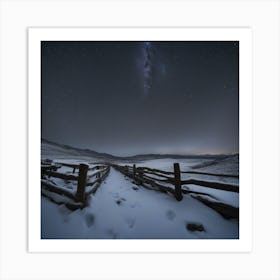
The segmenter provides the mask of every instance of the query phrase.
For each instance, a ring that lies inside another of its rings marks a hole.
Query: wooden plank
[[[42,189],[42,196],[46,197],[53,202],[59,205],[63,204],[69,209],[73,211],[78,209],[82,209],[84,206],[85,205],[80,202],[75,202],[70,200],[69,202],[63,200],[63,196],[61,200],[56,199],[52,196],[50,191]]]
[[[215,199],[216,199],[216,197],[208,193],[200,192],[192,190],[190,190],[182,189],[182,193],[187,194],[195,194],[202,195],[206,195]]]
[[[222,190],[227,191],[235,192],[239,193],[239,187],[235,185],[222,183],[205,181],[193,179],[188,179],[190,180],[181,181],[182,185],[190,184],[197,185],[204,187],[205,187]]]
[[[156,180],[148,179],[147,176],[143,175],[144,174],[144,170],[142,168],[138,169],[137,167],[137,173],[135,177],[135,181],[140,183],[142,186],[146,187],[148,186],[144,186],[144,184],[148,184],[152,186],[153,187],[149,187],[149,189],[154,190],[158,190],[166,193],[167,192],[174,194],[174,189],[159,184],[154,181]],[[133,174],[129,172],[128,172],[121,168],[120,170],[117,165],[113,167],[115,168],[120,172],[126,176],[127,176],[133,179]]]
[[[56,170],[60,168],[60,166],[52,165],[41,165],[41,171],[42,173],[46,171],[58,171]]]
[[[101,177],[101,178],[96,180],[95,183],[96,185],[93,187],[88,190],[86,190],[86,196],[91,195],[89,194],[95,193],[100,186],[102,181],[108,176],[110,169],[110,167],[108,167],[104,173]],[[91,185],[93,186],[93,184]]]
[[[192,174],[207,175],[211,176],[224,177],[235,178],[239,178],[239,175],[223,174],[209,173],[205,172],[191,171],[181,171],[181,173],[188,174]]]
[[[98,174],[101,173],[105,172],[107,170],[105,169],[97,171],[96,171],[93,173],[89,175],[88,174],[88,179],[93,178],[91,177],[95,177],[98,178]]]
[[[154,175],[160,177],[165,178],[171,182],[173,183],[174,182],[174,178],[166,175],[164,175],[160,173],[155,172],[147,170],[141,170],[143,173],[148,174]],[[140,171],[138,168],[136,169],[139,171]]]
[[[156,183],[152,181],[144,179],[145,178],[137,178],[139,183],[140,183],[141,187],[142,186],[148,187],[144,184],[147,184],[151,186],[151,187],[148,188],[151,190],[160,191],[165,193],[169,191],[168,190],[167,188]]]
[[[145,178],[150,179],[156,181],[164,182],[169,183],[170,181],[166,179],[160,179],[146,175],[144,172],[142,176]]]
[[[43,169],[42,174],[46,175],[50,177],[54,177],[59,178],[66,180],[78,180],[78,177],[75,175],[66,174],[53,171],[45,170],[44,171]]]
[[[160,190],[165,192],[169,192],[173,194],[174,194],[174,189],[171,188],[166,186],[161,185],[157,183],[153,180],[150,180],[146,178],[138,176],[136,176],[136,180],[141,182],[142,183],[146,183],[151,185],[152,187],[160,189]]]
[[[64,195],[72,199],[76,200],[74,194],[68,190],[57,186],[52,183],[47,181],[48,180],[41,180],[41,186],[47,190],[54,192],[61,195]]]
[[[63,163],[58,163],[58,164],[66,167],[75,168],[79,168],[79,165],[77,164]]]
[[[209,207],[216,211],[224,217],[224,218],[229,219],[234,218],[238,219],[239,217],[239,208],[234,207],[230,205],[220,202],[216,202],[208,200],[198,195],[192,196],[192,197],[198,200]]]

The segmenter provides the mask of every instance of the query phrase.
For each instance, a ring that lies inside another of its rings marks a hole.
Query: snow
[[[77,238],[84,239],[90,238],[97,239],[110,239],[114,238],[123,239],[186,239],[184,238],[192,239],[196,238],[205,239],[217,239],[238,238],[238,221],[234,220],[226,220],[218,213],[188,195],[184,195],[184,199],[180,202],[176,201],[174,197],[160,192],[145,189],[132,183],[131,179],[125,178],[122,174],[111,168],[110,174],[105,180],[95,194],[90,196],[89,206],[83,209],[79,209],[75,211],[70,211],[63,205],[57,205],[51,202],[46,198],[42,196],[42,238],[69,238],[73,239]],[[193,232],[186,229],[188,223],[202,224],[206,230],[201,232],[197,231]]]
[[[205,172],[216,173],[229,174],[238,175],[239,173],[239,155],[233,155],[220,160],[215,160],[210,162],[206,161],[201,164],[196,165],[191,167],[196,170],[197,168],[200,171]]]
[[[174,169],[173,164],[176,162],[178,162],[182,171],[186,171],[190,169],[191,166],[201,163],[202,159],[198,158],[197,159],[192,158],[186,159],[177,159],[168,158],[164,159],[155,159],[151,160],[143,161],[135,165],[138,167],[146,167],[163,170],[166,171],[172,171],[172,173]],[[209,159],[205,161],[207,162],[211,162],[213,160]]]
[[[92,162],[97,159],[92,158],[91,156],[83,155],[78,150],[72,149],[67,149],[56,145],[43,142],[41,144],[41,158],[44,159],[48,159],[55,160],[58,162],[70,163],[74,163],[76,164],[81,163],[85,161],[88,162]]]
[[[173,164],[176,162],[180,164],[181,171],[193,171],[206,172],[220,174],[239,175],[239,158],[238,154],[233,156],[229,156],[225,158],[220,159],[202,158],[196,158],[176,159],[170,158],[162,159],[158,159],[143,161],[137,164],[137,166],[140,166],[152,168],[168,171],[173,171]]]
[[[194,194],[184,194],[182,201],[178,202],[173,195],[147,189],[142,186],[135,185],[131,179],[126,177],[112,167],[108,176],[101,184],[95,193],[89,196],[87,207],[73,211],[68,209],[64,204],[57,204],[53,201],[60,202],[67,199],[49,191],[44,190],[42,194],[49,196],[51,199],[41,195],[41,238],[46,239],[172,239],[239,239],[239,219],[226,219],[214,210],[196,199]],[[195,158],[175,159],[171,158],[137,161],[136,166],[148,167],[173,172],[173,164],[178,161],[181,171],[191,171],[238,175],[239,163],[238,155],[221,158]],[[82,155],[74,149],[69,150],[52,144],[44,143],[41,147],[41,159],[51,159],[57,163],[65,163],[74,164],[87,163],[91,169],[101,160],[90,156]],[[189,184],[181,187],[185,189],[206,193],[210,195],[199,195],[211,201],[220,202],[239,208],[239,193],[225,191]],[[198,174],[187,174],[181,173],[182,180],[193,179],[233,184],[239,187],[239,178],[213,176]],[[59,187],[75,193],[77,186],[77,181],[66,180],[51,177],[46,179]],[[78,175],[78,169],[72,174],[74,168],[63,166],[56,171],[68,174]],[[117,164],[130,166],[135,162],[122,161]],[[89,170],[88,176],[96,174],[97,170]],[[200,228],[201,224],[205,230],[203,231],[189,229]],[[160,183],[172,187],[171,183]],[[148,174],[152,177],[159,176]]]
[[[192,190],[200,192],[205,192],[209,194],[213,197],[214,197],[219,201],[235,207],[239,207],[239,193],[231,192],[220,190],[205,187],[189,184],[191,185],[186,186],[182,186],[182,189]]]

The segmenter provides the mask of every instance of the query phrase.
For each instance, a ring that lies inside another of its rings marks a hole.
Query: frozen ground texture
[[[127,178],[122,174],[111,168],[109,175],[94,194],[89,197],[89,206],[72,212],[63,205],[58,205],[52,202],[48,198],[41,196],[41,237],[51,239],[136,239],[235,239],[239,237],[239,222],[236,218],[228,220],[212,209],[190,196],[185,194],[183,200],[179,202],[171,195],[143,188],[134,184],[131,179]],[[192,170],[217,173],[238,174],[238,155],[214,162],[209,159],[161,159],[145,161],[136,165],[172,171],[173,162],[179,162],[182,171]],[[193,185],[183,186],[198,191],[202,191],[214,195],[213,200],[223,202],[238,208],[239,202],[239,193],[226,192]],[[60,163],[63,157],[65,162],[94,162],[93,158],[82,157],[79,161],[78,154],[65,156],[63,148],[57,158]],[[194,175],[193,178],[210,179],[204,175]],[[50,153],[55,160],[55,152],[51,149]],[[44,149],[44,157],[48,156],[48,150]],[[231,181],[238,186],[238,178]],[[218,177],[213,179],[222,180]],[[55,183],[59,183],[59,178]],[[69,188],[73,188],[70,184]]]

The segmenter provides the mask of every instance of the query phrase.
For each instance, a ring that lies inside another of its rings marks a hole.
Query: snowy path
[[[163,239],[176,238],[238,238],[238,221],[234,220],[226,220],[213,210],[187,195],[186,194],[181,202],[177,202],[173,196],[150,190],[134,185],[130,179],[126,178],[120,173],[111,168],[110,174],[102,184],[95,194],[90,196],[89,206],[81,210],[71,211],[64,206],[54,204],[44,197],[42,197],[42,238],[107,238],[130,239],[159,238]],[[202,223],[206,232],[193,231],[187,230],[186,225],[189,223]]]

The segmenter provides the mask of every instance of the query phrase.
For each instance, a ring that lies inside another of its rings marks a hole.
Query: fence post
[[[85,202],[85,188],[87,180],[87,176],[88,168],[89,166],[85,164],[80,164],[79,167],[79,172],[78,183],[77,188],[76,197],[78,201]]]
[[[98,177],[99,173],[97,171],[96,176],[96,178],[100,178]],[[99,166],[96,166],[96,170],[99,170]]]
[[[133,164],[133,178],[135,182],[136,174],[136,166],[137,165]]]
[[[101,176],[100,171],[96,174],[98,180],[100,181]],[[98,170],[99,170],[99,169],[98,168]]]
[[[176,201],[181,201],[183,199],[181,187],[181,179],[180,168],[179,163],[174,163],[174,171],[175,179],[174,177],[175,185],[175,198],[178,200]]]

